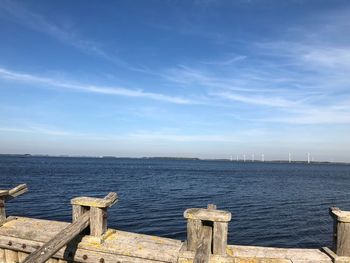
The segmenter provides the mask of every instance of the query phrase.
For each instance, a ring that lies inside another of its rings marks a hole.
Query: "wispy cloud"
[[[12,71],[2,68],[0,68],[0,78],[15,81],[22,82],[30,84],[39,84],[43,86],[56,87],[68,89],[85,92],[104,94],[111,95],[142,98],[149,99],[166,102],[178,104],[192,104],[199,103],[189,99],[181,98],[183,97],[165,95],[159,93],[147,92],[140,89],[129,89],[122,87],[110,87],[87,84],[66,82],[61,80],[49,78],[44,77],[30,74],[26,74]]]
[[[99,46],[95,41],[88,40],[81,37],[72,30],[63,29],[63,28],[49,21],[41,15],[31,11],[26,8],[22,5],[14,1],[3,0],[0,4],[0,13],[1,15],[1,10],[11,17],[13,17],[15,22],[19,23],[24,26],[29,28],[32,30],[43,33],[60,41],[65,44],[72,46],[84,52],[95,55],[107,58],[110,57]]]
[[[209,60],[205,61],[204,61],[201,63],[208,65],[225,66],[230,66],[240,61],[246,60],[247,56],[241,55],[231,55],[224,59]]]
[[[289,108],[298,106],[299,103],[295,101],[291,101],[283,98],[274,97],[260,96],[249,95],[251,96],[237,94],[232,92],[223,92],[219,93],[210,93],[213,95],[226,100],[230,100],[249,104],[275,107],[284,108]]]
[[[350,96],[349,89],[350,81],[349,77],[350,71],[350,46],[342,46],[323,44],[313,45],[296,39],[295,42],[280,42],[260,43],[252,46],[256,55],[245,59],[244,65],[233,65],[227,66],[225,60],[217,61],[215,65],[208,64],[204,67],[202,62],[195,63],[191,66],[181,65],[165,71],[163,77],[170,81],[189,87],[194,85],[198,88],[202,88],[212,100],[217,99],[224,103],[234,102],[234,103],[248,106],[241,109],[241,115],[247,115],[247,119],[251,118],[256,121],[295,124],[334,124],[339,123],[350,124]],[[252,113],[253,109],[248,105],[259,107],[259,118]],[[272,114],[269,108],[275,108]],[[267,61],[266,56],[270,57]]]

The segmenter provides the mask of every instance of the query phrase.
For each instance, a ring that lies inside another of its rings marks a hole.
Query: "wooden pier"
[[[158,263],[162,262],[181,263],[286,263],[350,263],[350,212],[342,211],[337,208],[331,208],[330,213],[334,220],[333,248],[307,249],[293,249],[229,245],[227,244],[228,226],[231,219],[231,213],[227,211],[217,210],[215,205],[210,205],[206,208],[191,208],[184,211],[184,216],[187,220],[187,241],[182,241],[154,236],[127,232],[120,230],[107,228],[107,209],[118,201],[117,193],[110,193],[105,198],[79,197],[71,199],[72,209],[72,223],[22,217],[6,216],[5,206],[6,202],[27,191],[26,185],[20,185],[10,190],[0,190],[0,263],[12,263],[16,262],[33,263],[47,262],[52,263],[78,262],[93,263]]]

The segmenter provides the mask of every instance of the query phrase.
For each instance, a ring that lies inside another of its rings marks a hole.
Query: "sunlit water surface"
[[[311,164],[245,163],[213,161],[136,159],[72,158],[18,157],[0,157],[0,188],[12,187],[20,183],[26,183],[31,191],[7,204],[8,215],[24,216],[67,221],[71,221],[71,210],[70,199],[77,196],[97,196],[102,197],[111,191],[117,191],[120,201],[109,210],[108,227],[129,231],[149,234],[185,240],[186,236],[186,222],[182,216],[186,208],[204,207],[209,203],[214,203],[221,209],[230,211],[233,216],[229,226],[229,243],[236,244],[288,247],[313,247],[330,246],[331,240],[332,222],[327,210],[331,206],[338,206],[345,210],[350,208],[350,166],[340,165]]]

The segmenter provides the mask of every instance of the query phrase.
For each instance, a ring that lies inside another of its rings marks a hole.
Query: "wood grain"
[[[205,226],[202,226],[201,234],[197,247],[195,254],[194,261],[192,262],[197,263],[208,263],[210,258],[211,251],[212,233],[212,227],[204,225]]]
[[[79,234],[83,230],[90,224],[90,212],[87,212],[83,215],[73,223],[68,226],[59,233],[57,235],[34,252],[23,262],[25,263],[42,263],[49,259],[52,256],[59,250]]]
[[[225,255],[226,253],[227,242],[228,230],[228,223],[224,222],[214,222],[213,225],[213,254],[221,255]]]

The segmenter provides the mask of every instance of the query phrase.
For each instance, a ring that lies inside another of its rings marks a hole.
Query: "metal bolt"
[[[83,259],[86,260],[88,259],[88,256],[87,255],[83,255]]]
[[[22,244],[22,248],[25,249],[26,248],[26,244]]]
[[[102,263],[104,263],[104,258],[100,258],[99,262]]]
[[[8,243],[9,246],[12,246],[12,242],[10,240]]]

